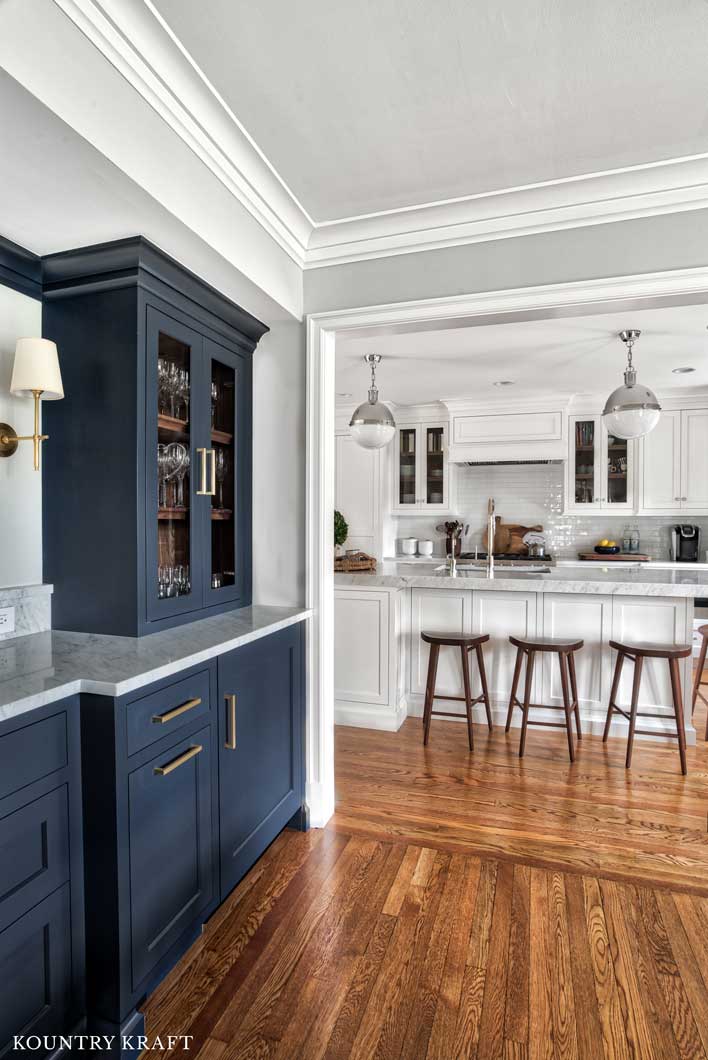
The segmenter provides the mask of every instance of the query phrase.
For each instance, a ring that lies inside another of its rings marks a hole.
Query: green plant
[[[334,517],[334,542],[335,546],[339,546],[343,545],[347,538],[348,534],[348,524],[340,512],[335,510]]]

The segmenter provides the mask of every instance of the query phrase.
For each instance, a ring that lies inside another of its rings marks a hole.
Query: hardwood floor
[[[706,840],[708,748],[689,749],[689,776],[681,778],[676,748],[637,741],[632,773],[623,770],[624,742],[584,738],[574,767],[568,764],[563,733],[533,732],[522,764],[516,756],[518,734],[475,728],[475,755],[468,754],[464,726],[434,720],[430,746],[423,750],[420,719],[409,719],[398,734],[337,729],[337,812],[325,831],[283,832],[210,922],[198,942],[145,1004],[148,1035],[191,1034],[190,1060],[357,1058],[530,1060],[534,1058],[695,1058],[708,1056],[708,844]],[[702,705],[695,721],[700,729],[706,722]]]

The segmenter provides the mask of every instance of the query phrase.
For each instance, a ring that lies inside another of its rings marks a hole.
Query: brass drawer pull
[[[203,750],[202,745],[194,745],[186,751],[168,763],[167,765],[154,767],[154,774],[161,776],[166,776],[197,755]]]
[[[211,457],[211,479],[210,494],[212,497],[216,496],[216,455],[214,449],[206,450]]]
[[[197,496],[206,496],[211,495],[207,489],[207,448],[199,448],[195,451],[200,455],[201,469],[201,488],[197,492]]]
[[[194,698],[187,701],[181,705],[170,710],[162,714],[152,715],[152,723],[162,724],[166,723],[201,704],[201,698]]]
[[[236,694],[225,695],[225,699],[228,706],[227,725],[225,747],[232,750],[236,749]]]

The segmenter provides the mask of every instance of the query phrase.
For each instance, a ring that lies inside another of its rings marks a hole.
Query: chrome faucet
[[[457,561],[455,553],[456,543],[456,539],[452,536],[452,548],[447,557],[447,573],[451,576],[455,577],[457,573]]]
[[[488,517],[487,540],[487,574],[489,578],[494,578],[494,554],[495,532],[496,517],[495,516],[495,499],[490,497],[488,501]]]

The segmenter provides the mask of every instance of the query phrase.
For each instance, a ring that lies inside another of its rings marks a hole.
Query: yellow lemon
[[[609,546],[610,542],[606,539],[604,539],[600,541],[600,545],[601,547],[605,547]]]
[[[616,541],[612,540],[611,539],[608,543],[609,547],[616,547]]]

